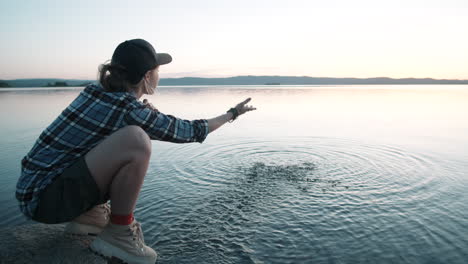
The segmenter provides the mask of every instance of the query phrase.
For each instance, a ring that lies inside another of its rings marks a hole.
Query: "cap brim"
[[[157,63],[158,65],[162,65],[170,63],[172,60],[172,59],[171,55],[170,55],[166,53],[157,53],[156,55]]]

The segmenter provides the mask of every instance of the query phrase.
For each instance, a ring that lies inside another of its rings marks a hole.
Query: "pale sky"
[[[104,1],[0,0],[0,79],[33,78],[63,78],[96,79],[98,65],[110,59],[115,48],[120,42],[134,38],[142,38],[151,42],[157,51],[170,53],[173,57],[173,62],[160,68],[161,78],[192,76],[207,77],[221,77],[241,75],[278,75],[324,77],[389,77],[398,78],[411,77],[424,78],[468,79],[468,0],[358,0],[325,0],[321,1],[307,0],[195,0]]]

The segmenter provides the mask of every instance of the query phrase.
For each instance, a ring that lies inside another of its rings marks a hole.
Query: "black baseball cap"
[[[118,45],[113,54],[111,61],[111,65],[119,65],[123,67],[127,73],[129,83],[135,84],[139,82],[147,71],[152,69],[157,66],[170,63],[172,61],[172,57],[166,53],[157,53],[152,45],[144,39],[133,39],[122,42]]]

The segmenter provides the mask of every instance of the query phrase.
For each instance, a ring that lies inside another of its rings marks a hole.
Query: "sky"
[[[152,43],[157,52],[166,52],[172,55],[173,62],[160,68],[161,78],[186,77],[224,77],[242,75],[273,75],[327,77],[351,77],[366,78],[371,77],[461,79],[468,79],[468,0],[357,0],[280,0],[197,0],[101,1],[1,0],[0,5],[0,79],[41,78],[96,79],[99,65],[110,59],[116,46],[127,39],[142,38]]]

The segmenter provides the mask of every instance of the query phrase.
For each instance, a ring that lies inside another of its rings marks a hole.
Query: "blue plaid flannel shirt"
[[[208,134],[208,121],[204,119],[190,121],[181,119],[152,110],[141,102],[131,93],[121,92],[113,93],[104,91],[101,85],[92,84],[86,87],[78,96],[41,134],[30,151],[21,161],[21,175],[17,183],[16,195],[21,211],[26,217],[31,218],[36,209],[41,191],[68,167],[72,165],[78,158],[84,155],[110,134],[127,125],[137,125],[147,132],[151,139],[178,143],[203,142]]]

